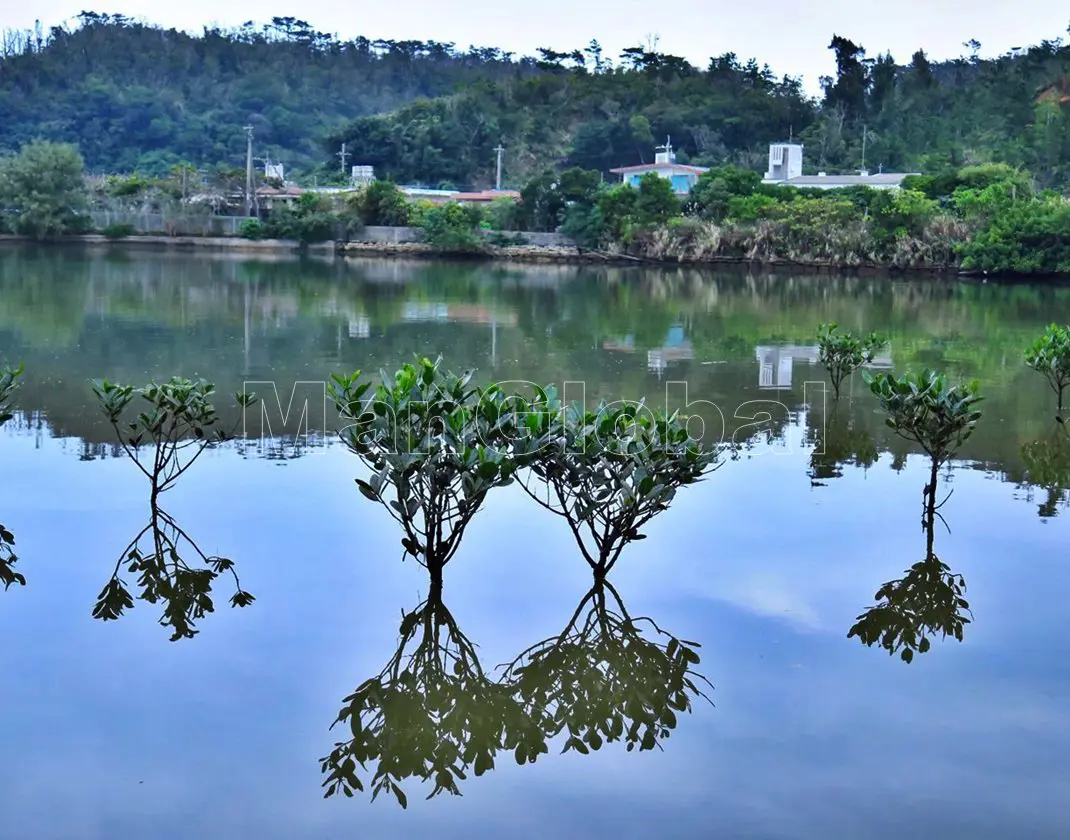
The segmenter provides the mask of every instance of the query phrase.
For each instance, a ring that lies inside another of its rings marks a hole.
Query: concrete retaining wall
[[[238,236],[244,217],[219,216],[165,216],[161,214],[146,214],[96,211],[91,214],[94,227],[99,230],[113,224],[130,224],[138,234],[162,234],[172,236],[202,236],[207,237]],[[412,227],[369,226],[352,235],[351,241],[375,244],[408,244],[423,242],[424,229]],[[574,240],[560,234],[539,232],[508,232],[482,231],[483,235],[492,241],[499,238],[507,240],[510,245],[544,248],[574,248]]]

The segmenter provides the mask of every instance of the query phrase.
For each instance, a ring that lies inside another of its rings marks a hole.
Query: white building
[[[887,173],[879,172],[872,175],[867,169],[852,175],[829,175],[823,172],[810,176],[803,175],[803,144],[787,143],[774,143],[769,146],[769,164],[762,183],[792,186],[802,188],[833,189],[854,186],[865,186],[875,189],[898,189],[905,178],[914,173]]]
[[[687,195],[703,173],[708,171],[708,167],[702,167],[678,164],[668,137],[666,144],[655,149],[655,159],[653,163],[610,169],[612,173],[621,175],[622,182],[637,188],[641,177],[652,172],[671,181],[674,194],[683,196]]]

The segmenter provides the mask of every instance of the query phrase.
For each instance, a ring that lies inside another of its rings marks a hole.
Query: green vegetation
[[[86,191],[83,179],[83,161],[75,146],[34,140],[24,145],[17,154],[0,159],[0,232],[5,228],[14,233],[31,236],[41,239],[85,230]]]
[[[908,373],[898,377],[885,372],[865,377],[870,389],[889,416],[886,421],[889,427],[902,437],[919,445],[933,460],[933,473],[932,484],[936,483],[936,470],[950,458],[972,434],[981,415],[974,407],[982,400],[977,381],[949,385],[946,376],[927,369],[919,374]]]
[[[646,537],[640,531],[655,515],[667,509],[679,488],[697,482],[712,468],[717,458],[717,449],[704,449],[688,436],[686,419],[675,413],[669,415],[640,403],[610,405],[603,402],[593,413],[571,406],[563,412],[553,395],[541,390],[532,402],[516,399],[516,410],[527,419],[529,436],[519,446],[533,455],[530,465],[533,481],[520,483],[534,501],[567,520],[579,549],[598,581],[611,571],[627,544]]]
[[[816,101],[804,95],[798,78],[775,79],[768,68],[727,53],[702,68],[652,49],[633,47],[613,59],[595,42],[573,51],[540,50],[537,60],[483,48],[460,53],[451,44],[356,40],[342,43],[291,16],[196,37],[139,24],[121,16],[85,12],[74,29],[54,28],[46,34],[8,33],[0,59],[1,148],[35,150],[37,167],[60,148],[30,141],[77,142],[91,169],[135,173],[98,182],[89,198],[165,214],[201,187],[230,193],[243,184],[244,124],[254,125],[259,152],[323,183],[344,181],[335,157],[342,145],[386,179],[360,191],[348,208],[307,208],[279,219],[270,235],[314,243],[368,224],[430,223],[429,238],[445,250],[472,251],[483,245],[471,232],[482,223],[497,231],[562,229],[588,248],[652,260],[699,261],[720,258],[842,266],[883,265],[898,268],[961,268],[978,272],[1044,274],[1070,272],[1070,202],[1058,191],[1070,184],[1070,46],[1056,40],[987,60],[977,54],[933,64],[920,49],[904,65],[836,35],[829,42],[838,67]],[[832,195],[760,184],[768,143],[792,132],[807,148],[807,167],[834,172],[861,168],[864,125],[867,166],[926,173],[907,179],[905,191],[841,190]],[[455,210],[433,212],[404,202],[389,180],[459,187],[491,184],[497,143],[507,146],[506,181],[522,190],[518,208],[499,203],[477,225]],[[70,187],[51,191],[64,200],[30,201],[26,177],[0,179],[6,227],[40,237],[76,230],[84,198]],[[665,134],[676,140],[678,160],[712,167],[681,206],[665,185],[641,183],[637,190],[602,183],[610,168],[643,162]],[[68,150],[61,181],[80,168]],[[48,120],[34,102],[50,102]]]
[[[239,227],[239,235],[243,238],[255,241],[264,239],[267,235],[267,227],[260,219],[250,218],[244,220]]]
[[[403,193],[391,181],[377,180],[363,187],[348,198],[346,203],[362,224],[370,226],[404,226],[410,223],[412,212],[410,204]]]
[[[548,752],[548,741],[567,730],[565,749],[585,754],[613,741],[625,741],[627,751],[655,749],[676,725],[676,711],[689,711],[692,695],[700,695],[691,666],[700,663],[695,643],[681,642],[648,622],[664,641],[644,639],[641,620],[633,620],[606,577],[627,544],[644,537],[638,529],[668,507],[677,489],[700,479],[717,455],[691,441],[681,417],[652,414],[641,405],[622,408],[601,405],[596,413],[563,407],[552,389],[535,388],[533,398],[472,385],[472,374],[444,373],[440,362],[422,358],[383,378],[375,388],[358,373],[334,376],[329,390],[344,424],[340,438],[372,470],[369,480],[356,480],[361,494],[384,507],[402,528],[403,557],[413,556],[430,573],[427,601],[402,617],[398,650],[386,667],[347,696],[335,722],[349,727],[351,736],[320,761],[327,796],[365,790],[357,768],[376,762],[371,794],[391,793],[404,808],[408,800],[399,783],[411,777],[435,783],[428,798],[445,791],[459,796],[459,781],[493,768],[498,751],[509,750],[520,765]],[[525,472],[528,495],[566,518],[595,579],[563,634],[530,648],[493,680],[482,670],[475,647],[461,632],[443,602],[443,568],[458,552],[464,533],[491,491],[510,484]],[[619,612],[607,607],[606,592],[616,599]]]
[[[422,215],[422,226],[424,230],[424,241],[435,249],[449,253],[477,253],[484,249],[484,242],[481,232],[483,213],[481,208],[471,205],[450,202],[428,208]]]
[[[1070,327],[1051,324],[1046,331],[1025,353],[1025,361],[1029,367],[1045,376],[1058,400],[1057,410],[1061,413],[1064,405],[1064,390],[1070,383]]]
[[[243,165],[246,123],[254,126],[258,152],[286,162],[289,168],[314,166],[323,158],[319,138],[327,129],[356,116],[387,111],[418,98],[448,95],[459,85],[535,73],[534,61],[515,63],[510,55],[489,47],[462,51],[447,43],[356,39],[343,43],[293,17],[276,17],[262,27],[249,24],[230,31],[208,26],[199,37],[142,24],[123,16],[82,12],[75,27],[59,26],[37,32],[7,32],[0,50],[0,149],[15,149],[36,137],[78,143],[91,171],[166,174],[175,163]],[[335,159],[329,171],[340,171]]]
[[[629,48],[615,61],[596,44],[569,52],[541,51],[538,72],[464,87],[454,98],[413,102],[388,115],[360,117],[329,135],[325,149],[333,155],[343,141],[362,150],[365,161],[401,180],[422,182],[491,183],[495,146],[500,140],[510,152],[507,175],[519,185],[550,163],[599,171],[649,160],[654,142],[671,134],[682,162],[704,165],[734,164],[750,171],[764,167],[768,143],[794,134],[807,148],[808,164],[815,170],[854,171],[862,167],[863,123],[866,129],[865,164],[876,170],[936,173],[970,164],[998,162],[1034,170],[1042,187],[1066,184],[1070,159],[1066,106],[1060,99],[1070,64],[1070,46],[1050,40],[1017,54],[985,59],[976,54],[935,64],[920,50],[902,64],[887,54],[870,59],[862,46],[835,35],[829,45],[837,60],[837,73],[823,82],[823,95],[817,102],[805,96],[797,78],[776,78],[756,61],[742,61],[732,53],[712,58],[705,68],[648,48]]]
[[[15,542],[14,535],[0,523],[0,581],[6,590],[13,584],[25,585],[25,578],[21,573],[14,571],[13,567],[19,560],[13,549]],[[24,373],[21,365],[15,368],[5,365],[0,370],[0,427],[14,416],[9,408],[14,393],[18,386],[18,379]]]
[[[887,425],[903,438],[917,444],[928,454],[930,461],[930,479],[924,489],[923,525],[926,533],[926,557],[906,570],[904,577],[884,583],[875,595],[876,604],[860,615],[848,634],[869,646],[878,643],[891,654],[898,652],[904,662],[911,663],[915,652],[924,653],[931,648],[930,635],[952,636],[961,642],[965,625],[969,623],[969,604],[964,598],[965,580],[939,559],[934,550],[934,528],[939,509],[947,500],[937,503],[938,470],[972,434],[981,415],[975,406],[982,400],[977,382],[949,385],[945,376],[930,370],[917,374],[908,373],[898,377],[885,373],[866,378],[870,388],[888,414]]]
[[[840,387],[844,379],[863,366],[873,361],[876,354],[887,342],[872,332],[866,339],[860,339],[849,333],[837,333],[838,324],[833,323],[819,325],[818,332],[819,360],[828,371],[836,400],[840,395]]]
[[[255,598],[241,587],[232,560],[217,556],[207,556],[167,512],[159,507],[159,495],[168,492],[209,446],[230,438],[237,426],[226,432],[217,426],[217,410],[211,402],[215,388],[210,382],[173,378],[161,384],[152,383],[139,389],[102,380],[93,384],[93,392],[121,447],[150,483],[150,521],[121,552],[111,576],[98,596],[92,616],[105,621],[117,619],[135,603],[120,574],[124,565],[129,573],[138,575],[139,597],[149,603],[163,602],[164,608],[159,623],[172,629],[171,641],[196,635],[195,621],[215,610],[211,595],[213,581],[221,574],[230,571],[236,589],[229,602],[235,607],[245,607]],[[239,393],[234,396],[240,408],[247,408],[256,401],[251,394]],[[189,565],[181,556],[191,549],[204,565],[200,569]],[[130,419],[128,410],[137,396],[148,406]]]
[[[1063,185],[1070,176],[1070,143],[1065,102],[1070,46],[1056,39],[991,59],[976,51],[950,61],[931,63],[921,49],[909,57],[868,56],[863,46],[834,34],[829,43],[837,68],[815,101],[794,77],[777,78],[758,61],[729,53],[711,58],[704,68],[648,47],[631,47],[612,57],[596,42],[569,51],[540,50],[537,58],[519,58],[491,47],[460,51],[448,43],[335,38],[294,17],[275,17],[263,27],[249,23],[231,31],[208,27],[200,37],[143,24],[122,16],[82,12],[75,26],[6,35],[0,54],[1,149],[14,150],[37,137],[78,144],[92,171],[166,173],[176,164],[241,166],[245,147],[244,125],[253,124],[261,153],[324,178],[342,176],[335,155],[342,143],[363,162],[400,181],[472,186],[493,184],[496,145],[501,141],[509,151],[504,174],[517,187],[552,165],[600,171],[645,160],[655,142],[671,134],[683,162],[761,169],[769,142],[793,135],[806,144],[810,166],[832,172],[862,168],[862,124],[867,126],[865,163],[873,168],[934,174],[969,164],[1000,163],[1032,170],[1042,188]]]
[[[320,243],[333,239],[345,239],[348,234],[351,217],[334,211],[330,200],[314,193],[303,193],[295,206],[285,206],[274,210],[262,230],[267,238],[291,240],[304,244]]]
[[[128,223],[112,223],[101,229],[101,233],[107,238],[112,239],[120,239],[128,237],[134,234],[136,230],[134,226]]]

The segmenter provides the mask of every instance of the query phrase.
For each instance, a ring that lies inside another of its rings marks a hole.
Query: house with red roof
[[[637,187],[640,179],[645,175],[652,172],[671,181],[674,193],[685,197],[701,176],[708,168],[677,163],[669,137],[665,145],[656,148],[654,163],[643,164],[612,169],[612,173],[621,175],[622,182]]]

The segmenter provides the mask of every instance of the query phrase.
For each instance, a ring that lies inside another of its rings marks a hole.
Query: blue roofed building
[[[634,186],[638,186],[639,180],[645,175],[652,172],[671,181],[674,194],[685,197],[701,176],[708,168],[677,163],[675,154],[672,149],[670,139],[667,138],[666,144],[655,149],[655,159],[653,163],[622,167],[609,170],[613,173],[621,175],[622,182]]]

